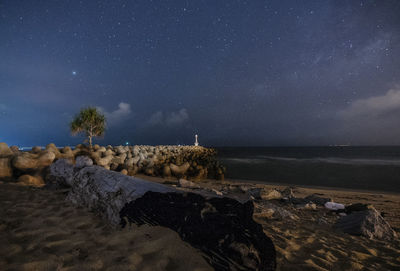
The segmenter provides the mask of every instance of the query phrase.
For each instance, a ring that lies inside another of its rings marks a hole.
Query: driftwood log
[[[88,207],[101,215],[114,225],[119,225],[123,227],[128,223],[157,225],[167,227],[177,232],[183,240],[204,253],[204,257],[215,270],[275,270],[276,264],[275,248],[270,238],[265,235],[261,226],[253,220],[253,203],[250,201],[242,203],[234,199],[198,192],[194,193],[181,191],[171,187],[131,177],[96,166],[79,162],[79,166],[72,165],[66,160],[60,159],[50,166],[50,172],[53,179],[57,183],[72,187],[67,198],[77,204]]]

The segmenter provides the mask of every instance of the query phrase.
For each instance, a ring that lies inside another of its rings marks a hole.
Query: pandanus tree
[[[105,116],[94,107],[88,107],[82,109],[74,118],[70,124],[70,128],[73,135],[79,134],[80,133],[84,133],[88,140],[90,147],[92,147],[92,141],[93,137],[98,137],[103,135],[105,131],[106,121]]]

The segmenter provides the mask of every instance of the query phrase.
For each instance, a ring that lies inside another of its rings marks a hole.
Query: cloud
[[[384,116],[400,110],[400,87],[398,86],[397,88],[389,90],[385,95],[380,96],[376,96],[364,99],[360,99],[355,101],[347,108],[339,112],[339,115],[345,118],[369,117],[373,117],[375,118]]]
[[[151,126],[163,125],[169,127],[175,127],[180,125],[188,121],[189,119],[189,115],[186,109],[182,107],[179,111],[166,113],[159,111],[155,112],[149,119],[147,123]]]
[[[371,97],[357,100],[352,103],[345,109],[338,112],[338,116],[341,123],[340,129],[345,137],[351,141],[360,144],[382,144],[383,141],[386,144],[400,144],[400,85],[386,92],[384,95]]]
[[[105,115],[108,126],[117,125],[122,121],[128,117],[131,113],[131,108],[130,104],[122,102],[120,103],[119,103],[118,107],[119,108],[114,111],[110,112],[105,111],[103,108],[99,107],[97,108]]]
[[[8,107],[4,104],[0,104],[0,111],[5,111],[7,108]]]

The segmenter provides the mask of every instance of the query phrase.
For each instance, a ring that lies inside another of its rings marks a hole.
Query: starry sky
[[[199,134],[200,144],[210,146],[259,146],[348,144],[357,145],[381,145],[400,144],[400,1],[382,0],[378,1],[366,0],[339,1],[333,0],[226,1],[202,0],[144,1],[10,0],[0,0],[0,141],[21,146],[44,145],[52,141],[60,146],[78,144],[83,138],[71,136],[67,125],[83,106],[96,106],[107,116],[107,130],[105,138],[95,141],[100,144],[122,144],[127,141],[131,144],[193,144],[195,134]]]

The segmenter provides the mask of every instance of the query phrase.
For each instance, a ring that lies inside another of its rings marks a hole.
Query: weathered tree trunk
[[[207,194],[191,193],[184,192],[168,186],[131,177],[96,166],[88,166],[82,165],[74,166],[63,160],[59,160],[50,167],[52,176],[59,182],[71,186],[71,190],[67,198],[77,204],[88,207],[100,214],[113,224],[124,226],[128,223],[158,225],[170,228],[178,233],[182,239],[203,252],[207,261],[217,270],[274,270],[276,265],[275,258],[275,249],[271,239],[264,234],[262,227],[253,220],[253,202],[241,203],[233,199],[225,197],[211,196]]]

